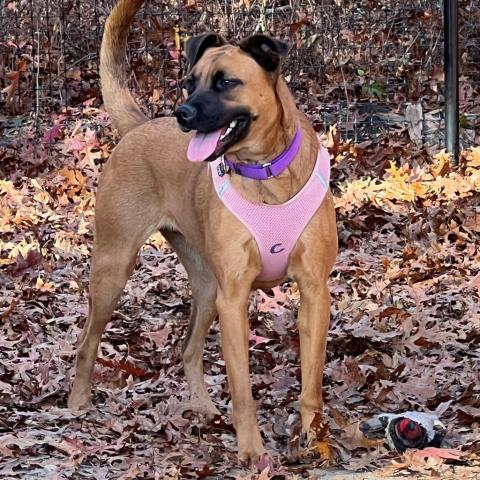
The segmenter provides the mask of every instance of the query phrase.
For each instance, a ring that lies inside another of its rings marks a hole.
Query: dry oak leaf
[[[10,103],[18,87],[19,82],[21,73],[25,72],[27,68],[27,64],[26,60],[22,59],[19,63],[16,71],[7,72],[6,77],[11,83],[6,87],[2,91],[2,93],[6,93],[5,103]]]
[[[424,449],[416,450],[411,451],[411,455],[416,458],[420,459],[435,458],[458,460],[469,454],[458,449],[440,448],[433,447],[429,447]]]
[[[153,342],[153,343],[157,349],[161,349],[165,344],[171,331],[170,327],[166,326],[166,327],[160,330],[156,331],[142,332],[141,336],[146,338]]]
[[[406,469],[422,471],[440,468],[446,459],[458,460],[469,453],[456,449],[439,448],[433,447],[429,447],[421,450],[415,449],[409,449],[404,453],[400,462],[392,461],[392,465],[379,472],[379,473],[387,476],[395,473],[401,470]]]
[[[328,442],[324,441],[316,441],[313,447],[315,450],[319,455],[322,461],[323,460],[329,462],[332,460],[333,456],[333,451],[331,447]]]
[[[478,174],[480,167],[480,147],[475,147],[470,150],[466,153],[467,167],[466,172],[472,174]]]
[[[442,176],[446,174],[450,171],[450,166],[451,154],[446,152],[443,150],[436,154],[433,158],[435,162],[430,169],[432,174],[435,179],[439,176]]]

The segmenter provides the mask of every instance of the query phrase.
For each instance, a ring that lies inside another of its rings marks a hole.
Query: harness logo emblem
[[[286,249],[283,247],[282,247],[282,243],[276,243],[278,244],[274,244],[270,249],[270,253],[273,254],[275,254],[280,253]],[[280,246],[281,248],[279,248]]]

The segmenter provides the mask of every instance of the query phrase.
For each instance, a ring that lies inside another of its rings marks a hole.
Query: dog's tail
[[[103,100],[114,125],[119,131],[122,136],[132,129],[148,120],[135,101],[128,88],[128,76],[126,65],[126,52],[128,31],[136,13],[142,5],[145,0],[119,0],[108,17],[105,27],[100,54],[100,72]]]

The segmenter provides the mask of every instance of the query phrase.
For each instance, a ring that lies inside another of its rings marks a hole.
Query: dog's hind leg
[[[153,210],[150,206],[151,199],[146,195],[140,195],[136,192],[123,191],[112,181],[105,180],[97,196],[95,225],[96,231],[91,263],[89,295],[89,315],[80,338],[77,350],[76,373],[68,404],[72,410],[80,410],[90,407],[91,379],[101,337],[127,281],[133,270],[137,253],[152,231],[158,227]],[[137,215],[140,210],[144,215]]]
[[[211,270],[200,255],[191,247],[180,233],[169,231],[162,232],[177,253],[188,274],[193,298],[188,330],[183,345],[183,357],[185,374],[189,388],[192,409],[209,417],[219,414],[208,393],[204,379],[203,358],[205,339],[209,329],[217,314],[215,302],[217,287],[217,282]]]

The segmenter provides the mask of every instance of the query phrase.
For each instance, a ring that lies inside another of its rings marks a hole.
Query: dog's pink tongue
[[[203,161],[213,154],[215,150],[222,131],[220,128],[219,130],[209,133],[202,133],[196,132],[194,136],[190,141],[187,153],[187,158],[192,162],[199,162]]]

